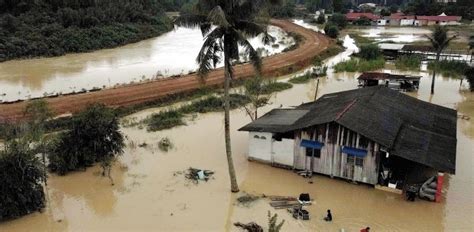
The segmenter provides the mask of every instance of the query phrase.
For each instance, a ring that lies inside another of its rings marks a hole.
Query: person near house
[[[360,232],[370,232],[370,227],[366,227],[366,228],[360,230]]]
[[[324,220],[329,222],[332,221],[332,215],[330,209],[327,210],[327,215],[324,219]]]

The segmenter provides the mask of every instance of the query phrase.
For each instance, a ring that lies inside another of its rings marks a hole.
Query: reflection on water
[[[16,60],[0,63],[0,101],[11,101],[61,93],[77,92],[86,89],[110,87],[120,84],[144,81],[155,77],[160,74],[166,76],[184,74],[197,69],[196,56],[203,42],[201,30],[182,28],[176,28],[175,30],[155,38],[117,48],[102,50],[90,53],[74,54],[59,57],[24,60]],[[293,39],[288,37],[286,33],[278,27],[270,26],[269,33],[276,38],[276,45],[263,45],[260,38],[254,38],[249,41],[256,48],[261,48],[265,50],[262,54],[266,56],[281,52],[284,49],[294,43]]]
[[[425,35],[429,34],[432,32],[428,29],[417,27],[370,27],[365,29],[352,30],[362,33],[363,36],[372,38],[376,41],[392,41],[398,43],[408,43],[422,40],[426,40]]]

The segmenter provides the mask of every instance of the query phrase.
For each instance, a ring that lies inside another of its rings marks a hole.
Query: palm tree
[[[265,44],[270,43],[273,39],[267,32],[267,28],[268,20],[263,18],[260,13],[268,4],[276,4],[279,0],[198,0],[192,13],[180,16],[176,21],[176,25],[191,28],[199,27],[204,37],[204,42],[197,57],[197,61],[199,65],[198,73],[201,77],[205,77],[209,72],[213,68],[220,62],[223,54],[224,72],[225,70],[224,83],[224,106],[225,114],[224,119],[226,152],[228,164],[228,168],[231,184],[231,191],[235,193],[239,191],[232,158],[230,132],[230,104],[229,95],[230,83],[233,78],[233,62],[239,60],[239,54],[243,54],[248,57],[257,72],[260,73],[261,69],[261,60],[259,54],[248,41],[249,38],[261,35]]]
[[[448,47],[450,41],[456,38],[456,36],[453,36],[448,38],[447,33],[447,29],[438,25],[436,25],[434,31],[433,31],[431,36],[426,36],[429,40],[430,41],[433,48],[436,53],[436,63],[439,62],[440,56],[443,50]],[[436,66],[433,70],[432,82],[431,87],[431,94],[434,94],[435,77],[436,73]]]

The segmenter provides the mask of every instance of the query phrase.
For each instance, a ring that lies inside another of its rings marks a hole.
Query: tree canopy
[[[104,48],[109,48],[137,41],[155,36],[172,29],[171,21],[166,17],[162,3],[169,1],[139,0],[24,0],[20,1],[12,0],[0,0],[0,62],[10,59],[43,56],[55,56],[73,52],[84,52]]]
[[[24,215],[41,210],[45,205],[45,196],[42,184],[46,177],[44,172],[43,165],[37,157],[33,149],[31,149],[29,143],[20,139],[8,141],[0,152],[0,222],[9,219],[17,218]]]

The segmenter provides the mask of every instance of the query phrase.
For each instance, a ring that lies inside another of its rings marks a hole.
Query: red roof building
[[[346,15],[346,19],[349,21],[354,21],[364,17],[369,19],[373,21],[380,19],[380,16],[372,13],[347,13]]]

